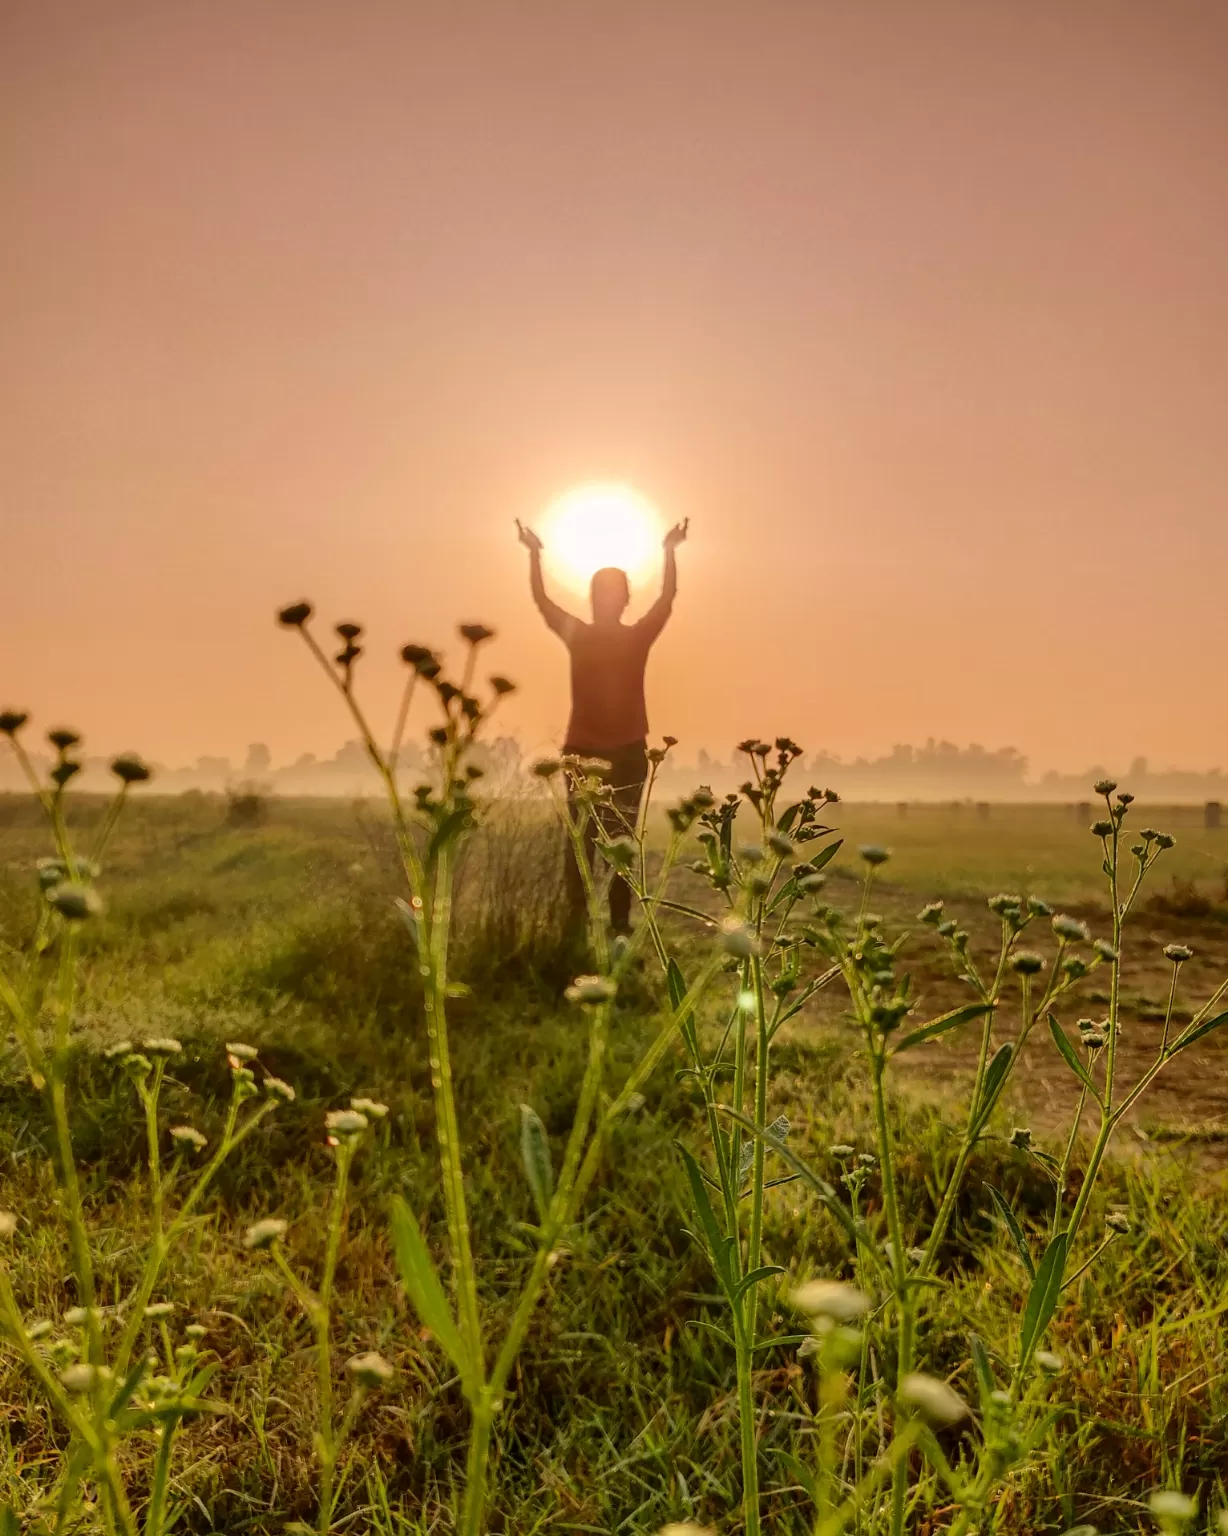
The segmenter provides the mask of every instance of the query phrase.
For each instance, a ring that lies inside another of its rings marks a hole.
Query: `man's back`
[[[597,753],[644,741],[648,731],[644,686],[647,655],[661,627],[642,620],[638,624],[572,622],[563,636],[569,650],[572,706],[565,742],[565,750]]]

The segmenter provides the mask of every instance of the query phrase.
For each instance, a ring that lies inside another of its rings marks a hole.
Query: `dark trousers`
[[[611,766],[602,778],[613,787],[613,800],[594,807],[586,817],[583,833],[584,855],[590,870],[594,869],[595,850],[599,827],[610,839],[634,834],[647,772],[646,743],[638,742],[615,749],[586,750],[568,747],[567,751],[579,751],[580,755],[605,759]],[[630,932],[631,889],[622,876],[614,873],[609,890],[610,923],[615,934]],[[564,860],[569,911],[575,920],[583,919],[586,904],[583,879],[570,845]],[[569,800],[573,818],[585,814],[573,794]]]

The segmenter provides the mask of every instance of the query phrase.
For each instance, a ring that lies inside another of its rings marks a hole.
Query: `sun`
[[[547,560],[560,579],[577,588],[584,589],[595,571],[611,565],[623,569],[633,581],[649,574],[660,558],[661,518],[652,504],[629,485],[618,483],[590,483],[570,489],[548,507],[541,528]]]

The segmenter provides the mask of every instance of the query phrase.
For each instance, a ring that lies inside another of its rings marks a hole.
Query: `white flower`
[[[240,1064],[256,1059],[258,1053],[257,1049],[242,1042],[227,1042],[225,1048],[228,1055]]]
[[[377,1389],[388,1384],[394,1376],[394,1368],[382,1355],[374,1351],[370,1351],[353,1356],[346,1364],[346,1369],[359,1385],[371,1389]]]
[[[149,1056],[170,1056],[182,1052],[182,1045],[179,1040],[169,1036],[167,1037],[153,1037],[145,1039],[142,1043],[142,1048]]]
[[[334,1110],[325,1115],[326,1128],[334,1135],[356,1136],[368,1127],[369,1121],[365,1115],[355,1110]]]
[[[387,1105],[366,1097],[355,1097],[350,1100],[351,1109],[371,1119],[382,1119],[386,1117],[389,1111]]]
[[[276,1076],[267,1076],[264,1081],[264,1087],[269,1096],[280,1099],[286,1102],[293,1102],[296,1096],[296,1090],[289,1084]]]
[[[1064,1367],[1064,1362],[1060,1355],[1048,1350],[1041,1349],[1036,1351],[1034,1358],[1037,1366],[1042,1373],[1052,1375],[1060,1373]]]
[[[254,1224],[247,1229],[243,1240],[245,1248],[254,1251],[266,1249],[283,1237],[288,1227],[288,1221],[276,1218],[266,1218]]]
[[[170,1301],[161,1301],[147,1305],[144,1309],[144,1316],[148,1319],[157,1319],[167,1317],[175,1311],[175,1304]]]
[[[67,1391],[74,1393],[83,1393],[91,1391],[100,1382],[110,1378],[110,1373],[106,1368],[83,1362],[79,1362],[69,1366],[60,1373],[60,1381]]]
[[[180,1147],[191,1147],[198,1151],[204,1148],[207,1144],[207,1138],[195,1128],[187,1125],[178,1125],[169,1128],[169,1134],[174,1142]]]
[[[955,1424],[969,1413],[966,1402],[945,1382],[928,1374],[908,1373],[900,1381],[898,1391],[899,1399],[931,1422],[939,1424]]]
[[[837,1281],[815,1280],[803,1284],[792,1292],[790,1299],[797,1309],[813,1317],[825,1317],[839,1323],[854,1322],[868,1311],[870,1306],[869,1298],[855,1286]]]

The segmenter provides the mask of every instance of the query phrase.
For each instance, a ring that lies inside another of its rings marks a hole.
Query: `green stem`
[[[750,1298],[743,1297],[737,1309],[741,1316],[735,1316],[735,1344],[742,1476],[742,1502],[745,1536],[759,1536],[761,1528],[758,1471],[757,1421],[753,1387],[753,1341],[748,1335],[745,1316]]]
[[[483,1398],[473,1407],[471,1429],[466,1462],[465,1488],[458,1536],[482,1536],[485,1506],[489,1454],[493,1423],[493,1410],[484,1393]]]

